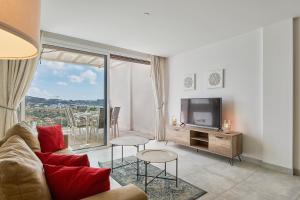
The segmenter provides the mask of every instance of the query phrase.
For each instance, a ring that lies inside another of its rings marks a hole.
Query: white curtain
[[[154,95],[154,99],[156,108],[155,117],[155,139],[159,141],[165,140],[166,139],[165,128],[165,71],[166,59],[162,57],[155,56],[151,56],[151,76]]]
[[[4,136],[7,129],[8,129],[18,121],[17,114],[16,110],[20,103],[24,98],[29,88],[35,72],[37,62],[37,58],[33,59],[25,60],[0,60],[0,140]]]

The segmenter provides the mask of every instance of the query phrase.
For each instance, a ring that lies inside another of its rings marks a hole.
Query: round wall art
[[[223,86],[223,69],[219,69],[217,70],[212,70],[208,72],[207,80],[208,86],[208,88],[222,88]]]

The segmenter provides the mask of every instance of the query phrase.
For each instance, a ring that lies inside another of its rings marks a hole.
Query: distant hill
[[[33,105],[37,104],[50,106],[51,105],[56,105],[60,104],[65,105],[79,105],[96,106],[103,106],[104,104],[104,99],[90,100],[71,100],[53,99],[48,99],[36,97],[28,96],[27,97],[26,95],[25,100],[26,105]]]

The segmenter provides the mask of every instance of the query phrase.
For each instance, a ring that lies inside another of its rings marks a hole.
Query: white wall
[[[180,106],[180,99],[186,97],[223,97],[223,119],[230,119],[233,124],[233,130],[244,132],[244,151],[247,156],[261,159],[261,132],[262,128],[261,123],[261,58],[261,31],[257,30],[250,33],[215,44],[177,55],[169,58],[169,120],[174,114],[179,120]],[[221,68],[225,69],[225,87],[221,89],[207,89],[205,76],[208,70]],[[196,91],[183,91],[183,75],[188,73],[196,73],[197,77],[196,82]]]
[[[296,174],[300,175],[300,122],[300,71],[300,18],[298,18],[294,20],[294,144],[294,167]]]
[[[137,131],[154,134],[155,116],[155,110],[154,99],[150,75],[150,65],[134,64],[132,67],[132,76],[133,100],[132,105],[133,103],[133,129]]]
[[[174,114],[179,120],[180,106],[180,99],[186,97],[223,97],[223,119],[230,119],[233,123],[233,129],[237,131],[243,132],[243,150],[245,156],[261,160],[266,163],[292,169],[293,163],[293,76],[293,59],[292,18],[246,34],[210,45],[176,55],[169,58],[169,84],[168,107],[169,121]],[[225,87],[221,89],[207,89],[205,79],[207,71],[211,69],[219,69],[222,68],[225,70]],[[197,73],[197,89],[194,91],[183,91],[183,75],[188,73]]]
[[[263,28],[263,161],[269,163],[291,169],[293,168],[293,20],[289,19]]]
[[[119,122],[119,128],[125,130],[130,130],[130,128],[136,131],[140,131],[146,133],[154,133],[154,116],[155,110],[150,75],[150,66],[146,65],[125,62],[122,64],[111,68],[110,75],[110,101],[112,106],[121,106]],[[131,100],[130,89],[132,83],[132,98]]]
[[[119,115],[119,128],[122,129],[128,130],[130,126],[130,111],[131,113],[130,106],[130,63],[124,62],[124,63],[118,66],[112,68],[110,72],[110,105],[114,107],[114,106],[118,106],[121,107]]]

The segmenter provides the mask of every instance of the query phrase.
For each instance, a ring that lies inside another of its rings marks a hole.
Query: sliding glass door
[[[79,149],[88,148],[106,145],[107,133],[107,68],[107,56],[98,54],[63,48],[51,46],[44,46],[39,64],[29,92],[25,99],[26,121],[30,123],[34,129],[37,125],[46,126],[60,124],[63,128],[64,133],[69,135],[69,144],[72,149]]]

